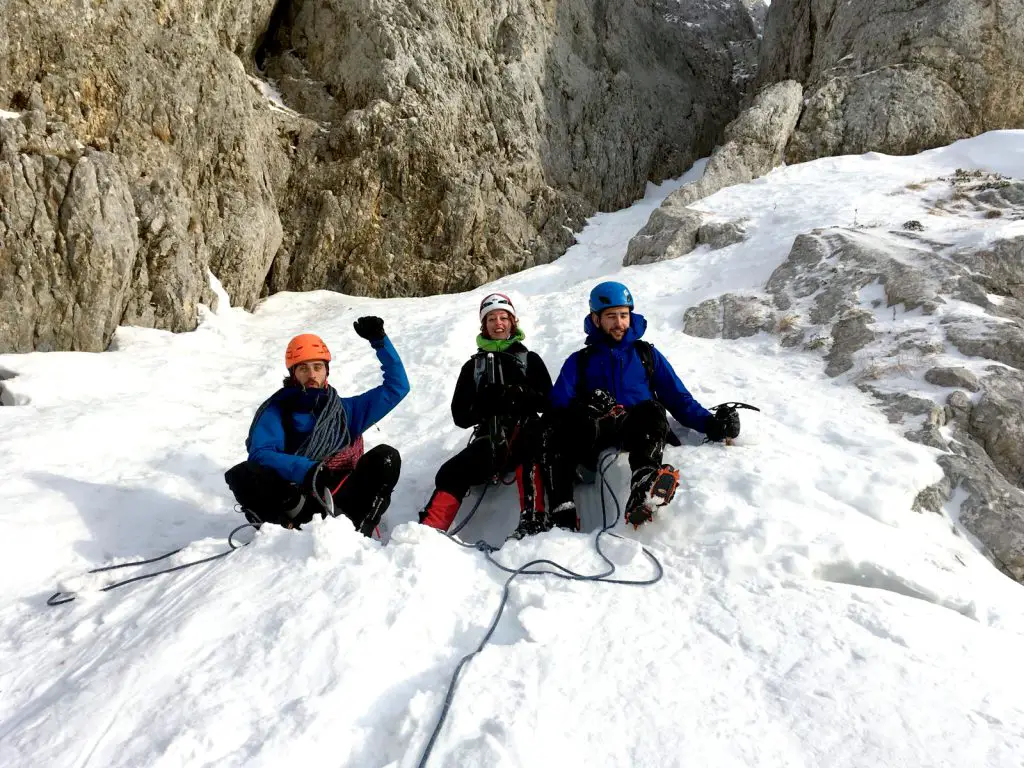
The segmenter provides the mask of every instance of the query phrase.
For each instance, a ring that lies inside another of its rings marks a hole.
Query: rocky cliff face
[[[20,115],[0,121],[0,350],[61,349],[102,350],[118,323],[150,325],[175,331],[194,328],[198,301],[209,300],[207,270],[213,270],[239,304],[253,305],[282,238],[274,188],[288,179],[288,159],[274,117],[250,84],[239,55],[253,48],[271,10],[270,2],[133,2],[83,3],[73,11],[61,0],[15,1],[5,6],[0,44],[0,103]]]
[[[560,255],[587,214],[624,205],[642,194],[644,182],[676,174],[711,148],[716,135],[736,110],[757,28],[749,3],[584,0],[465,2],[422,0],[160,0],[142,4],[128,0],[77,4],[72,15],[65,0],[10,0],[0,19],[0,314],[0,351],[104,348],[119,322],[182,330],[195,327],[197,303],[210,300],[208,270],[220,279],[235,303],[249,307],[268,290],[326,288],[386,296],[462,289]],[[284,104],[268,98],[264,77],[276,82]]]
[[[614,3],[592,0],[463,2],[441,3],[418,0],[296,0],[276,16],[259,60],[288,103],[317,120],[323,129],[300,146],[283,206],[287,242],[274,268],[273,286],[301,290],[328,285],[352,292],[394,295],[461,290],[560,255],[587,214],[626,206],[640,195],[646,181],[676,174],[711,147],[717,132],[734,111],[740,95],[731,80],[733,60],[724,41],[752,39],[756,31],[742,4]]]
[[[759,78],[761,85],[792,78],[804,85],[807,101],[786,157],[792,163],[825,156],[873,151],[906,155],[990,130],[1024,126],[1024,0],[928,0],[775,0],[771,4],[762,45]]]

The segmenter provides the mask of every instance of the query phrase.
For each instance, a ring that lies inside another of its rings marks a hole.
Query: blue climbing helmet
[[[633,298],[629,290],[624,284],[613,281],[607,281],[599,284],[593,288],[590,294],[589,305],[592,312],[599,313],[603,310],[612,307],[625,306],[633,311],[634,305]]]

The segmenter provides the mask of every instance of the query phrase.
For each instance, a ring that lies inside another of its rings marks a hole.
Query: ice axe
[[[489,437],[493,455],[496,459],[499,455],[499,451],[505,447],[505,435],[501,420],[497,413],[493,413],[490,417]],[[485,376],[487,383],[490,387],[495,387],[503,384],[503,378],[500,370],[497,365],[493,351],[486,354],[485,371]]]
[[[736,435],[739,435],[739,420],[737,411],[740,409],[747,409],[760,412],[758,407],[738,401],[730,401],[710,407],[708,410],[714,413],[716,418],[728,425],[735,420]],[[733,445],[733,440],[734,436],[726,436],[724,442],[727,445]]]

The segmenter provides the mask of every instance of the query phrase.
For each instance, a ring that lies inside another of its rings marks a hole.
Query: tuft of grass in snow
[[[794,313],[791,313],[780,317],[777,323],[776,330],[779,333],[785,333],[798,327],[800,323],[800,316]]]

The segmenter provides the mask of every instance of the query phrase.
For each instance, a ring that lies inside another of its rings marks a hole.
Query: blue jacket
[[[553,408],[567,408],[575,398],[599,388],[611,393],[619,404],[630,407],[647,400],[658,399],[682,425],[704,433],[707,420],[713,418],[712,414],[697,402],[682,383],[665,357],[653,347],[654,369],[650,384],[640,356],[632,343],[642,337],[647,325],[645,317],[632,312],[630,326],[621,342],[616,342],[592,323],[589,314],[585,320],[586,344],[595,348],[589,355],[585,371],[586,383],[578,390],[578,357],[583,351],[574,352],[563,364],[550,396]]]
[[[250,430],[249,460],[274,470],[288,481],[301,485],[309,470],[318,462],[293,453],[312,430],[318,414],[323,410],[332,391],[327,389],[304,389],[292,386],[283,388],[270,397],[265,410]],[[355,441],[369,428],[390,412],[411,390],[403,364],[389,339],[385,337],[382,341],[372,342],[383,371],[383,384],[354,397],[341,398],[351,441]],[[289,420],[287,430],[285,419]]]

